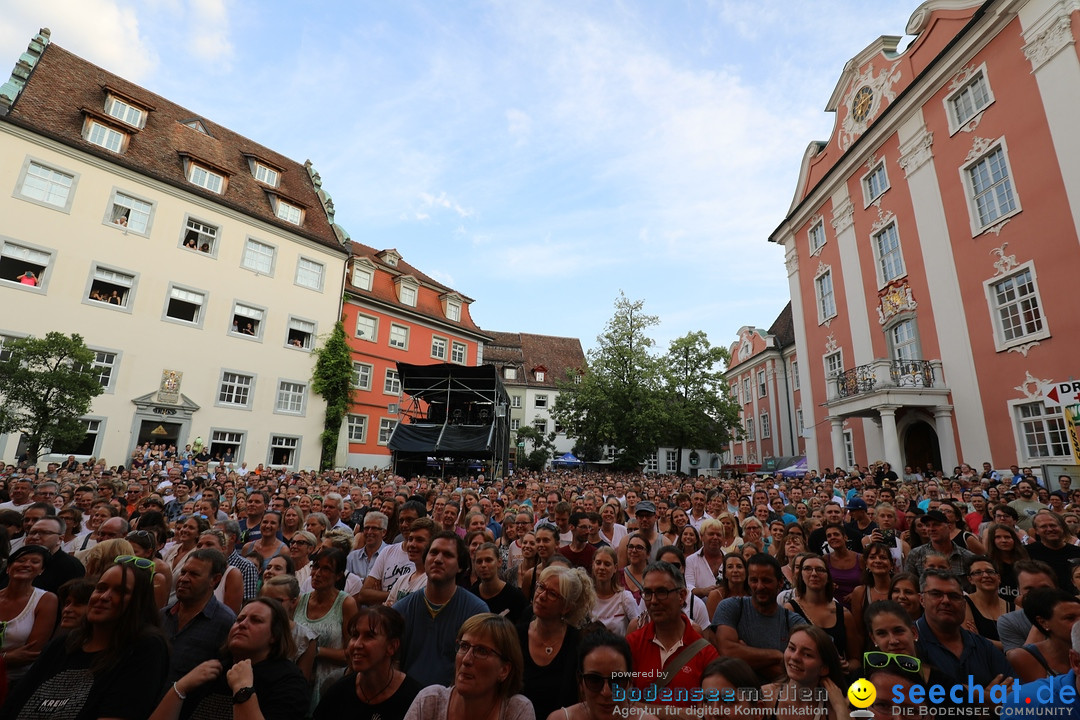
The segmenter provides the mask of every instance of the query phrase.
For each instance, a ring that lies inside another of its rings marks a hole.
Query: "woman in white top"
[[[617,548],[623,539],[627,534],[627,529],[624,525],[616,523],[618,513],[618,509],[610,502],[602,506],[600,510],[601,522],[599,533],[602,539],[610,544],[612,547]]]
[[[239,569],[228,564],[213,594],[217,600],[238,614],[243,602],[243,576]],[[198,549],[209,548],[217,550],[224,555],[224,537],[220,530],[208,530],[199,536],[197,543]]]
[[[32,582],[42,573],[50,551],[39,545],[24,545],[12,554],[8,567],[9,585],[0,591],[0,619],[3,623],[2,642],[0,649],[7,667],[8,682],[20,681],[50,638],[56,622],[58,600],[53,593],[33,587]]]
[[[603,623],[607,629],[620,636],[625,636],[630,622],[641,613],[642,609],[632,594],[619,584],[618,579],[617,552],[609,546],[604,546],[597,549],[592,564],[592,578],[597,597],[597,601],[591,614],[591,620]]]

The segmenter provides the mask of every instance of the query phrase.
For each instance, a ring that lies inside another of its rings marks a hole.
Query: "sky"
[[[705,331],[713,345],[731,346],[743,325],[768,329],[790,297],[781,248],[767,241],[791,205],[802,157],[809,142],[830,137],[835,116],[823,110],[847,61],[881,35],[902,35],[917,0],[605,0],[306,0],[39,0],[0,0],[0,71],[5,77],[39,27],[50,27],[53,43],[300,162],[310,158],[335,202],[336,220],[354,239],[377,249],[396,248],[410,264],[473,300],[472,317],[482,329],[578,337],[586,349],[594,347],[621,291],[661,320],[651,333],[658,353],[687,332]]]

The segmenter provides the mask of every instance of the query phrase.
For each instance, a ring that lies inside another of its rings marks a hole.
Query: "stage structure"
[[[389,440],[394,470],[398,475],[431,474],[433,464],[443,474],[466,474],[482,469],[492,477],[505,477],[508,473],[509,442],[508,395],[493,365],[470,367],[447,363],[424,365],[397,363],[403,400],[398,409],[400,419]]]

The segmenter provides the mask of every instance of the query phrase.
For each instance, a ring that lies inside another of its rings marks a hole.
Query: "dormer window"
[[[225,177],[221,174],[193,162],[189,163],[188,174],[188,179],[191,183],[215,193],[221,194],[224,190],[225,182]]]
[[[303,210],[298,206],[283,200],[280,198],[276,198],[275,203],[275,213],[278,218],[295,225],[301,225],[303,218]]]
[[[544,382],[546,377],[546,368],[542,367],[538,367],[533,370],[534,376],[536,382]]]
[[[99,146],[116,153],[121,153],[127,136],[123,133],[108,126],[94,120],[89,120],[86,129],[86,140],[91,143]]]
[[[183,125],[205,135],[210,136],[210,134],[205,125],[202,121],[196,118],[181,122]]]
[[[442,297],[445,316],[448,320],[456,322],[460,321],[461,315],[462,299],[455,293],[450,293]]]
[[[517,380],[517,371],[515,367],[508,366],[503,368],[503,373],[504,379],[509,380]]]
[[[353,263],[352,283],[355,288],[369,291],[372,290],[375,268],[369,262],[357,260]]]
[[[257,181],[264,183],[273,187],[277,187],[279,180],[279,172],[259,162],[255,162],[255,170],[254,175]]]
[[[378,257],[389,266],[393,267],[397,267],[399,260],[402,257],[393,250],[387,250],[379,253]]]
[[[416,307],[417,303],[419,286],[415,278],[408,276],[404,276],[396,279],[396,283],[398,287],[398,293],[399,301],[403,304],[412,307]]]
[[[122,100],[115,96],[109,96],[106,105],[106,110],[107,114],[127,124],[137,128],[143,127],[143,122],[145,113],[142,109]]]

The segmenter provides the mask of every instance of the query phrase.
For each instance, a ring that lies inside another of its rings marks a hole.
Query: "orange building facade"
[[[1076,47],[1080,1],[1060,0],[965,2],[932,0],[917,7],[906,30],[916,38],[901,52],[896,37],[881,37],[847,63],[826,108],[837,115],[832,136],[807,148],[789,214],[769,238],[785,248],[798,362],[799,404],[805,417],[808,465],[815,468],[888,460],[899,473],[905,465],[951,469],[959,463],[1032,466],[1073,463],[1061,410],[1044,406],[1040,392],[1046,383],[1080,376],[1080,361],[1073,357],[1080,321],[1071,290],[1080,274],[1080,137],[1075,128],[1080,112],[1080,62]]]
[[[473,300],[439,283],[404,261],[399,253],[392,249],[381,251],[353,242],[352,255],[347,273],[342,315],[353,353],[353,401],[342,430],[344,436],[338,447],[347,447],[347,455],[338,460],[349,467],[389,468],[391,457],[387,444],[408,398],[403,396],[396,366],[399,362],[423,365],[447,362],[474,367],[483,363],[484,343],[490,340],[471,319],[469,307]]]

